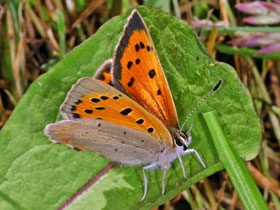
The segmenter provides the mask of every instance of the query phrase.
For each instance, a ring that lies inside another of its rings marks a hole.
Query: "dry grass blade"
[[[270,190],[276,193],[280,198],[280,187],[279,182],[274,179],[269,180],[258,170],[249,162],[247,163],[247,167],[252,175],[259,185],[263,188],[267,187]]]
[[[76,28],[76,26],[80,23],[91,14],[92,14],[92,12],[100,6],[105,3],[105,0],[93,0],[88,6],[79,16],[72,25],[71,28],[72,29]]]

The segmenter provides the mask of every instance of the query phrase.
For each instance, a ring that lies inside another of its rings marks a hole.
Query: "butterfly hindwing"
[[[117,46],[113,60],[112,75],[113,85],[124,92],[125,92],[133,99],[141,105],[149,112],[161,120],[167,126],[178,128],[178,120],[176,110],[166,78],[163,71],[152,40],[146,27],[144,22],[138,12],[134,10],[129,18],[124,30],[123,36],[121,37]]]
[[[104,83],[111,85],[112,85],[111,80],[111,68],[113,60],[111,59],[106,60],[98,69],[97,69],[95,74],[94,77],[94,78],[99,80],[103,82]]]
[[[172,139],[169,132],[162,122],[155,117],[134,101],[127,96],[116,89],[98,80],[91,78],[82,78],[75,84],[69,92],[67,97],[61,108],[61,112],[65,120],[66,119],[70,119],[88,118],[99,119],[136,130],[146,133],[152,136],[158,141],[168,143],[172,146]]]
[[[80,150],[90,150],[105,156],[115,162],[127,165],[147,164],[151,161],[156,161],[159,153],[163,150],[162,145],[151,136],[142,132],[101,120],[89,118],[85,119],[80,117],[80,119],[70,120],[65,120],[48,125],[45,130],[45,134],[49,136],[55,143],[65,144]]]

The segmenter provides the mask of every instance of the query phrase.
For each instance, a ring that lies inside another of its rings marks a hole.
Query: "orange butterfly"
[[[106,61],[97,71],[94,78],[82,78],[73,86],[61,108],[61,112],[65,120],[52,124],[47,125],[44,132],[56,143],[63,143],[82,150],[90,150],[103,155],[113,161],[125,165],[144,165],[143,174],[145,183],[144,194],[140,201],[144,201],[147,191],[147,179],[144,170],[159,167],[163,168],[162,189],[162,195],[165,190],[164,183],[166,172],[173,160],[178,158],[182,167],[184,178],[186,176],[181,156],[190,153],[195,153],[204,168],[206,167],[196,150],[187,148],[191,142],[191,126],[186,133],[180,129],[177,114],[170,90],[151,37],[143,20],[135,8],[129,17],[123,33],[117,45],[113,59]],[[203,101],[218,88],[221,81],[216,86],[202,101]]]

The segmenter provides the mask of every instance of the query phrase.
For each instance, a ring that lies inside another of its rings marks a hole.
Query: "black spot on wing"
[[[105,77],[104,72],[95,77],[98,79],[103,81],[104,79],[105,81]]]
[[[103,100],[106,100],[110,97],[104,96],[99,97]]]
[[[88,114],[92,114],[93,112],[93,110],[89,109],[85,109],[84,112]]]
[[[154,129],[154,128],[151,127],[146,130],[150,133],[153,133]]]
[[[127,64],[127,69],[128,67],[129,71],[132,66],[133,64],[130,60]]]
[[[140,48],[138,44],[136,44],[135,47],[136,52],[138,52]]]
[[[128,87],[131,87],[133,84],[135,80],[134,77],[131,77],[131,78],[128,84],[127,83]]]
[[[74,105],[72,105],[70,110],[73,111],[77,110],[76,109],[76,106]]]
[[[149,72],[149,76],[150,78],[154,78],[156,74],[154,69],[151,69]]]
[[[135,62],[137,65],[140,63],[140,59],[138,57]]]
[[[125,109],[120,112],[121,114],[126,116],[132,112],[132,109],[131,108],[127,108]]]
[[[104,107],[95,107],[96,110],[104,110],[106,108]]]
[[[78,100],[74,102],[77,106],[79,104],[82,103],[82,100]]]
[[[100,99],[96,98],[91,98],[90,100],[95,103],[101,102],[100,101]]]
[[[140,40],[140,45],[141,49],[145,48],[144,42],[143,44]]]
[[[141,119],[139,119],[135,122],[138,124],[143,124],[144,122],[144,120],[140,118]]]
[[[161,90],[159,88],[157,91],[157,95],[161,95]]]
[[[77,118],[81,118],[79,114],[75,113],[74,114],[73,112],[72,117],[76,119]]]

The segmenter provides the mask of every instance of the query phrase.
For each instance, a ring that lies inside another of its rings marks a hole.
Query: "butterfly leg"
[[[178,158],[183,172],[184,178],[187,179],[187,178],[184,167],[181,157],[177,151],[176,153]]]
[[[144,180],[144,184],[145,184],[144,188],[144,192],[143,196],[139,202],[141,202],[145,199],[147,191],[147,187],[148,183],[145,173],[145,170],[153,168],[157,165],[157,162],[153,163],[142,168]]]
[[[184,153],[184,155],[189,153],[193,153],[194,152],[199,160],[203,167],[206,168],[206,167],[203,161],[198,153],[195,149],[187,149]]]

